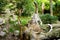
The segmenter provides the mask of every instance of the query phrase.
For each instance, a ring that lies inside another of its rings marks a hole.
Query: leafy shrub
[[[60,14],[57,15],[59,22],[60,20]]]
[[[21,20],[21,23],[23,26],[29,23],[27,22],[32,18],[28,17],[21,17],[20,22]]]
[[[28,23],[26,19],[22,19],[24,20],[21,20],[21,24],[24,25],[26,25]]]
[[[56,16],[51,16],[50,14],[47,14],[40,16],[42,21],[44,24],[48,24],[49,22],[49,24],[56,23],[58,19]]]

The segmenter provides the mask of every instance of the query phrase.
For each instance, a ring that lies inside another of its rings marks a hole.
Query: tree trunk
[[[22,12],[20,8],[18,11],[19,15],[18,13],[18,24],[20,28],[20,40],[22,40],[22,27],[20,21],[20,17]]]
[[[52,17],[53,15],[53,7],[52,0],[50,0],[50,11]]]
[[[44,9],[45,5],[43,1],[42,3],[42,14],[44,14]]]

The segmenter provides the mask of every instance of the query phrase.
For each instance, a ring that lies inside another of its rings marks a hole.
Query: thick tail
[[[49,28],[50,28],[49,32],[51,32],[53,30],[53,26],[50,24],[48,24]]]

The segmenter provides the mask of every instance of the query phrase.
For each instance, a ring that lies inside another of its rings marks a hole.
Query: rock
[[[6,21],[2,18],[0,18],[0,25],[4,24],[5,22]]]
[[[1,38],[2,37],[6,35],[6,32],[1,31],[0,34]]]
[[[3,31],[6,31],[8,29],[4,28]]]
[[[15,15],[14,14],[12,18],[11,19],[10,17],[11,21],[16,21],[17,20],[17,16]]]
[[[41,40],[42,39],[46,39],[46,36],[44,35],[40,35]]]
[[[39,35],[40,39],[47,39],[48,38],[45,33],[41,32],[40,37]]]
[[[19,34],[19,30],[15,30],[14,33],[15,36],[18,36]]]
[[[3,20],[4,19],[0,18],[0,25],[3,24]]]
[[[60,40],[59,38],[58,40]]]
[[[8,33],[8,32],[7,28],[3,28],[3,31]]]

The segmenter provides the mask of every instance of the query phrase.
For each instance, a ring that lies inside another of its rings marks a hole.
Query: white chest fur
[[[33,23],[37,23],[37,25],[39,21],[42,26],[42,22],[38,14],[37,15],[36,13],[32,15],[32,19]]]

